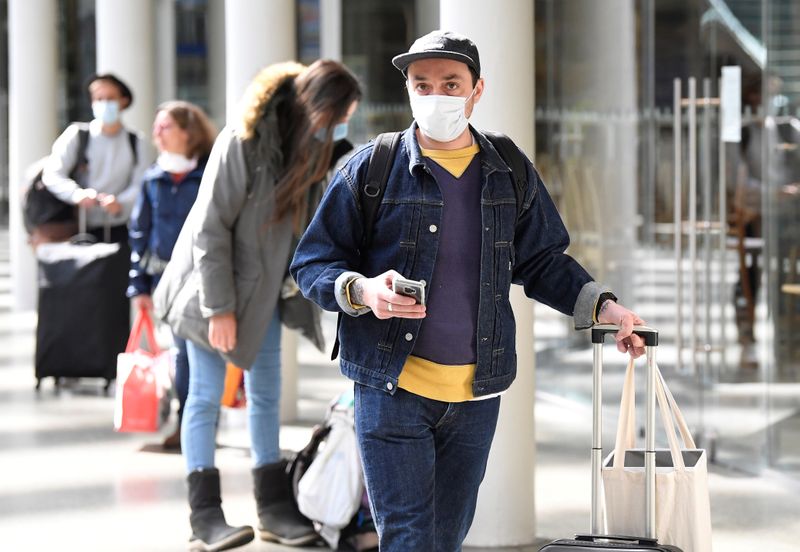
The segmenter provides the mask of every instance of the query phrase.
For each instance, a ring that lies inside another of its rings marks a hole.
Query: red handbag
[[[118,355],[114,420],[115,432],[153,432],[158,431],[163,420],[162,412],[168,412],[169,371],[170,359],[169,352],[161,350],[156,342],[152,319],[146,310],[142,309],[137,313],[125,352]],[[148,343],[149,351],[139,347],[143,331]]]

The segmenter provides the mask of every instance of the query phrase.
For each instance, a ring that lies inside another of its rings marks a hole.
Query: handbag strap
[[[677,469],[682,470],[685,468],[681,451],[681,447],[676,434],[674,420],[668,400],[664,389],[665,385],[663,378],[658,377],[660,370],[656,366],[655,390],[659,410],[665,430],[673,462],[673,466]]]
[[[674,397],[667,387],[664,377],[656,365],[656,373],[655,390],[658,407],[666,433],[673,464],[676,469],[685,469],[681,448],[695,449],[695,444],[684,418],[678,407]],[[635,375],[634,360],[630,358],[623,386],[614,452],[613,469],[618,470],[624,469],[624,459],[625,451],[635,447],[635,426],[636,422],[635,403]],[[675,429],[677,423],[683,442],[683,448],[679,442]]]
[[[675,400],[661,372],[657,368],[657,376],[661,381],[673,415],[678,426],[680,432],[683,439],[685,448],[690,449],[696,449],[696,445],[684,417]]]
[[[152,319],[146,308],[138,309],[126,347],[125,352],[130,353],[138,349],[140,343],[142,331],[144,331],[151,354],[155,356],[160,354],[161,350],[156,340]]]
[[[617,430],[614,451],[613,468],[620,469],[624,467],[624,458],[625,450],[635,448],[635,373],[634,360],[631,356],[628,363],[623,386]]]

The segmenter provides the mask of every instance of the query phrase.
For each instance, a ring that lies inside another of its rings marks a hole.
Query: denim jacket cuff
[[[335,281],[335,296],[337,303],[343,312],[351,316],[359,316],[372,310],[368,307],[356,308],[351,305],[348,296],[347,289],[350,282],[358,278],[365,278],[362,274],[352,271],[346,271],[339,275]]]
[[[577,298],[573,312],[573,316],[574,326],[576,330],[580,330],[590,328],[594,323],[594,315],[598,300],[603,293],[611,293],[610,288],[597,282],[590,281],[583,286]]]

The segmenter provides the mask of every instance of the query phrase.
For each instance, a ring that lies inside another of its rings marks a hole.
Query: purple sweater
[[[481,239],[481,174],[480,155],[476,154],[463,174],[457,179],[445,169],[428,157],[428,165],[440,189],[444,203],[439,233],[439,244],[432,279],[426,287],[427,314],[422,323],[412,354],[416,356],[439,364],[450,365],[474,364],[477,359],[477,327],[480,283]]]

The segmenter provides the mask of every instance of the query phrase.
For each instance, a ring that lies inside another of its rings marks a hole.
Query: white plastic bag
[[[359,508],[364,488],[361,466],[352,418],[344,412],[334,410],[331,414],[330,421],[331,430],[322,448],[298,483],[297,503],[300,510],[306,517],[325,526],[340,529],[346,527]]]

